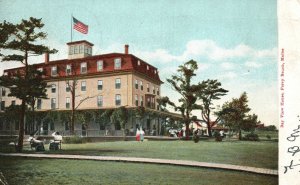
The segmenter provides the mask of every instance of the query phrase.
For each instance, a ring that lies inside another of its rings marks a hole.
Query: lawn
[[[119,141],[117,142],[104,142],[81,144],[62,144],[62,150],[58,151],[48,151],[48,145],[46,145],[46,153],[74,154],[81,155],[92,155],[111,156],[134,157],[142,157],[153,158],[170,159],[193,160],[203,162],[221,163],[228,164],[241,165],[274,169],[277,169],[278,165],[277,163],[278,159],[278,143],[265,141],[256,142],[242,141],[226,141],[222,142],[206,141],[200,141],[198,144],[191,141],[147,141],[143,142],[129,141]],[[33,152],[26,146],[26,152]]]
[[[219,170],[184,167],[148,164],[139,164],[115,162],[109,162],[77,160],[66,160],[60,159],[56,160],[46,159],[38,159],[2,157],[0,159],[0,171],[6,179],[10,185],[18,184],[16,185],[47,184],[81,184],[85,185],[92,184],[128,184],[132,185],[137,184],[203,184],[225,185],[224,184],[236,185],[241,184],[246,185],[255,184],[260,184],[269,185],[278,184],[278,177],[259,175],[249,173]]]

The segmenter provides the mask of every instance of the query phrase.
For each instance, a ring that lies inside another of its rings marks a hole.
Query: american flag
[[[74,29],[84,34],[87,34],[88,32],[88,25],[86,25],[80,21],[73,17],[73,29]]]

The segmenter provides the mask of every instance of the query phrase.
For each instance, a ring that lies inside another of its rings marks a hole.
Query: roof
[[[91,46],[95,45],[85,40],[79,40],[81,41],[68,42],[67,45],[73,45],[83,43],[85,43]]]
[[[161,84],[162,82],[159,77],[157,68],[149,64],[135,56],[131,54],[115,53],[108,53],[110,54],[97,55],[85,57],[86,58],[68,59],[50,61],[47,63],[40,63],[32,65],[37,68],[42,68],[46,73],[46,78],[53,79],[61,78],[65,78],[67,76],[71,76],[66,74],[66,65],[71,63],[72,67],[72,72],[77,76],[87,76],[98,75],[117,72],[115,73],[127,72],[129,71],[145,77],[153,81],[158,84]],[[80,65],[83,61],[87,63],[87,74],[80,74]],[[114,59],[121,58],[121,69],[114,69]],[[58,77],[51,77],[51,66],[57,66],[58,73]],[[103,60],[103,70],[97,72],[97,61]],[[13,73],[25,67],[20,67],[19,68],[7,69],[3,72]]]

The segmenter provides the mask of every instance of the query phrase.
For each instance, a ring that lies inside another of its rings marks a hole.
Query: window
[[[1,101],[0,108],[0,110],[5,110],[5,101]]]
[[[78,48],[79,50],[78,45],[77,45],[75,46],[74,47],[74,54],[78,54]]]
[[[51,91],[52,93],[56,93],[56,86],[57,85],[53,84],[51,86]]]
[[[147,64],[147,70],[149,70],[149,66]]]
[[[50,129],[51,131],[55,130],[54,126],[54,122],[52,120],[50,123]]]
[[[98,107],[102,107],[103,105],[103,96],[98,96],[97,99],[97,105]]]
[[[155,94],[155,89],[153,85],[152,88],[153,94]]]
[[[56,76],[57,74],[57,66],[52,66],[51,69],[51,76]]]
[[[83,53],[84,52],[84,48],[83,47],[85,46],[81,45],[79,47],[79,53]]]
[[[147,92],[150,92],[149,84],[147,82]]]
[[[97,60],[97,71],[102,71],[103,69],[103,60],[99,60],[98,62]]]
[[[68,96],[66,99],[66,108],[69,109],[70,107],[70,98]]]
[[[1,92],[2,90],[1,94],[2,92],[2,96],[6,96],[6,89],[4,88],[2,88]]]
[[[157,106],[157,110],[160,110],[160,106],[158,104]]]
[[[87,73],[87,63],[85,62],[83,63],[81,63],[81,74],[83,74]]]
[[[138,95],[135,95],[135,105],[138,106]]]
[[[69,55],[73,55],[74,51],[74,46],[70,46],[69,49]]]
[[[141,96],[140,99],[141,104],[140,104],[143,108],[143,96]]]
[[[14,100],[12,100],[11,103],[12,106],[15,106],[16,105],[16,101]]]
[[[138,62],[138,66],[140,66],[141,62],[140,64],[140,60],[138,60],[137,64]]]
[[[1,121],[0,124],[0,130],[3,130],[3,121]]]
[[[72,65],[68,64],[66,66],[66,75],[71,75],[71,66]]]
[[[56,107],[56,98],[51,98],[51,109],[55,109]]]
[[[102,90],[103,88],[103,81],[102,80],[98,80],[98,90]]]
[[[65,123],[65,131],[68,131],[69,129],[69,122],[65,122],[64,125]]]
[[[121,58],[117,58],[115,59],[114,60],[114,69],[121,69]]]
[[[121,79],[119,78],[118,77],[115,81],[115,87],[116,89],[120,89],[121,87]]]
[[[15,130],[19,130],[19,122],[17,121],[15,121]]]
[[[116,106],[120,106],[121,104],[121,95],[119,94],[118,93],[115,97],[115,104]]]
[[[158,96],[159,94],[159,88],[157,86],[156,90]]]
[[[41,99],[37,99],[37,109],[40,110],[42,106],[42,100]]]
[[[135,88],[138,89],[138,80],[135,80]]]
[[[82,81],[81,84],[81,91],[86,91],[86,81]]]
[[[69,83],[66,83],[66,92],[70,92],[70,87]]]
[[[143,89],[143,81],[140,81],[140,85],[142,91]]]

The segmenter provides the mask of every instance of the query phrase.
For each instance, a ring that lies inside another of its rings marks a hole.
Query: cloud
[[[262,67],[262,64],[254,61],[247,61],[245,64],[245,66],[252,68],[258,68]]]
[[[222,62],[224,63],[220,63],[222,64],[220,65],[222,69],[229,70],[230,70],[234,69],[235,65],[233,63],[227,62]]]
[[[219,76],[219,79],[224,80],[229,79],[233,79],[237,77],[238,76],[235,72],[229,71],[231,72],[226,72],[226,73]]]

